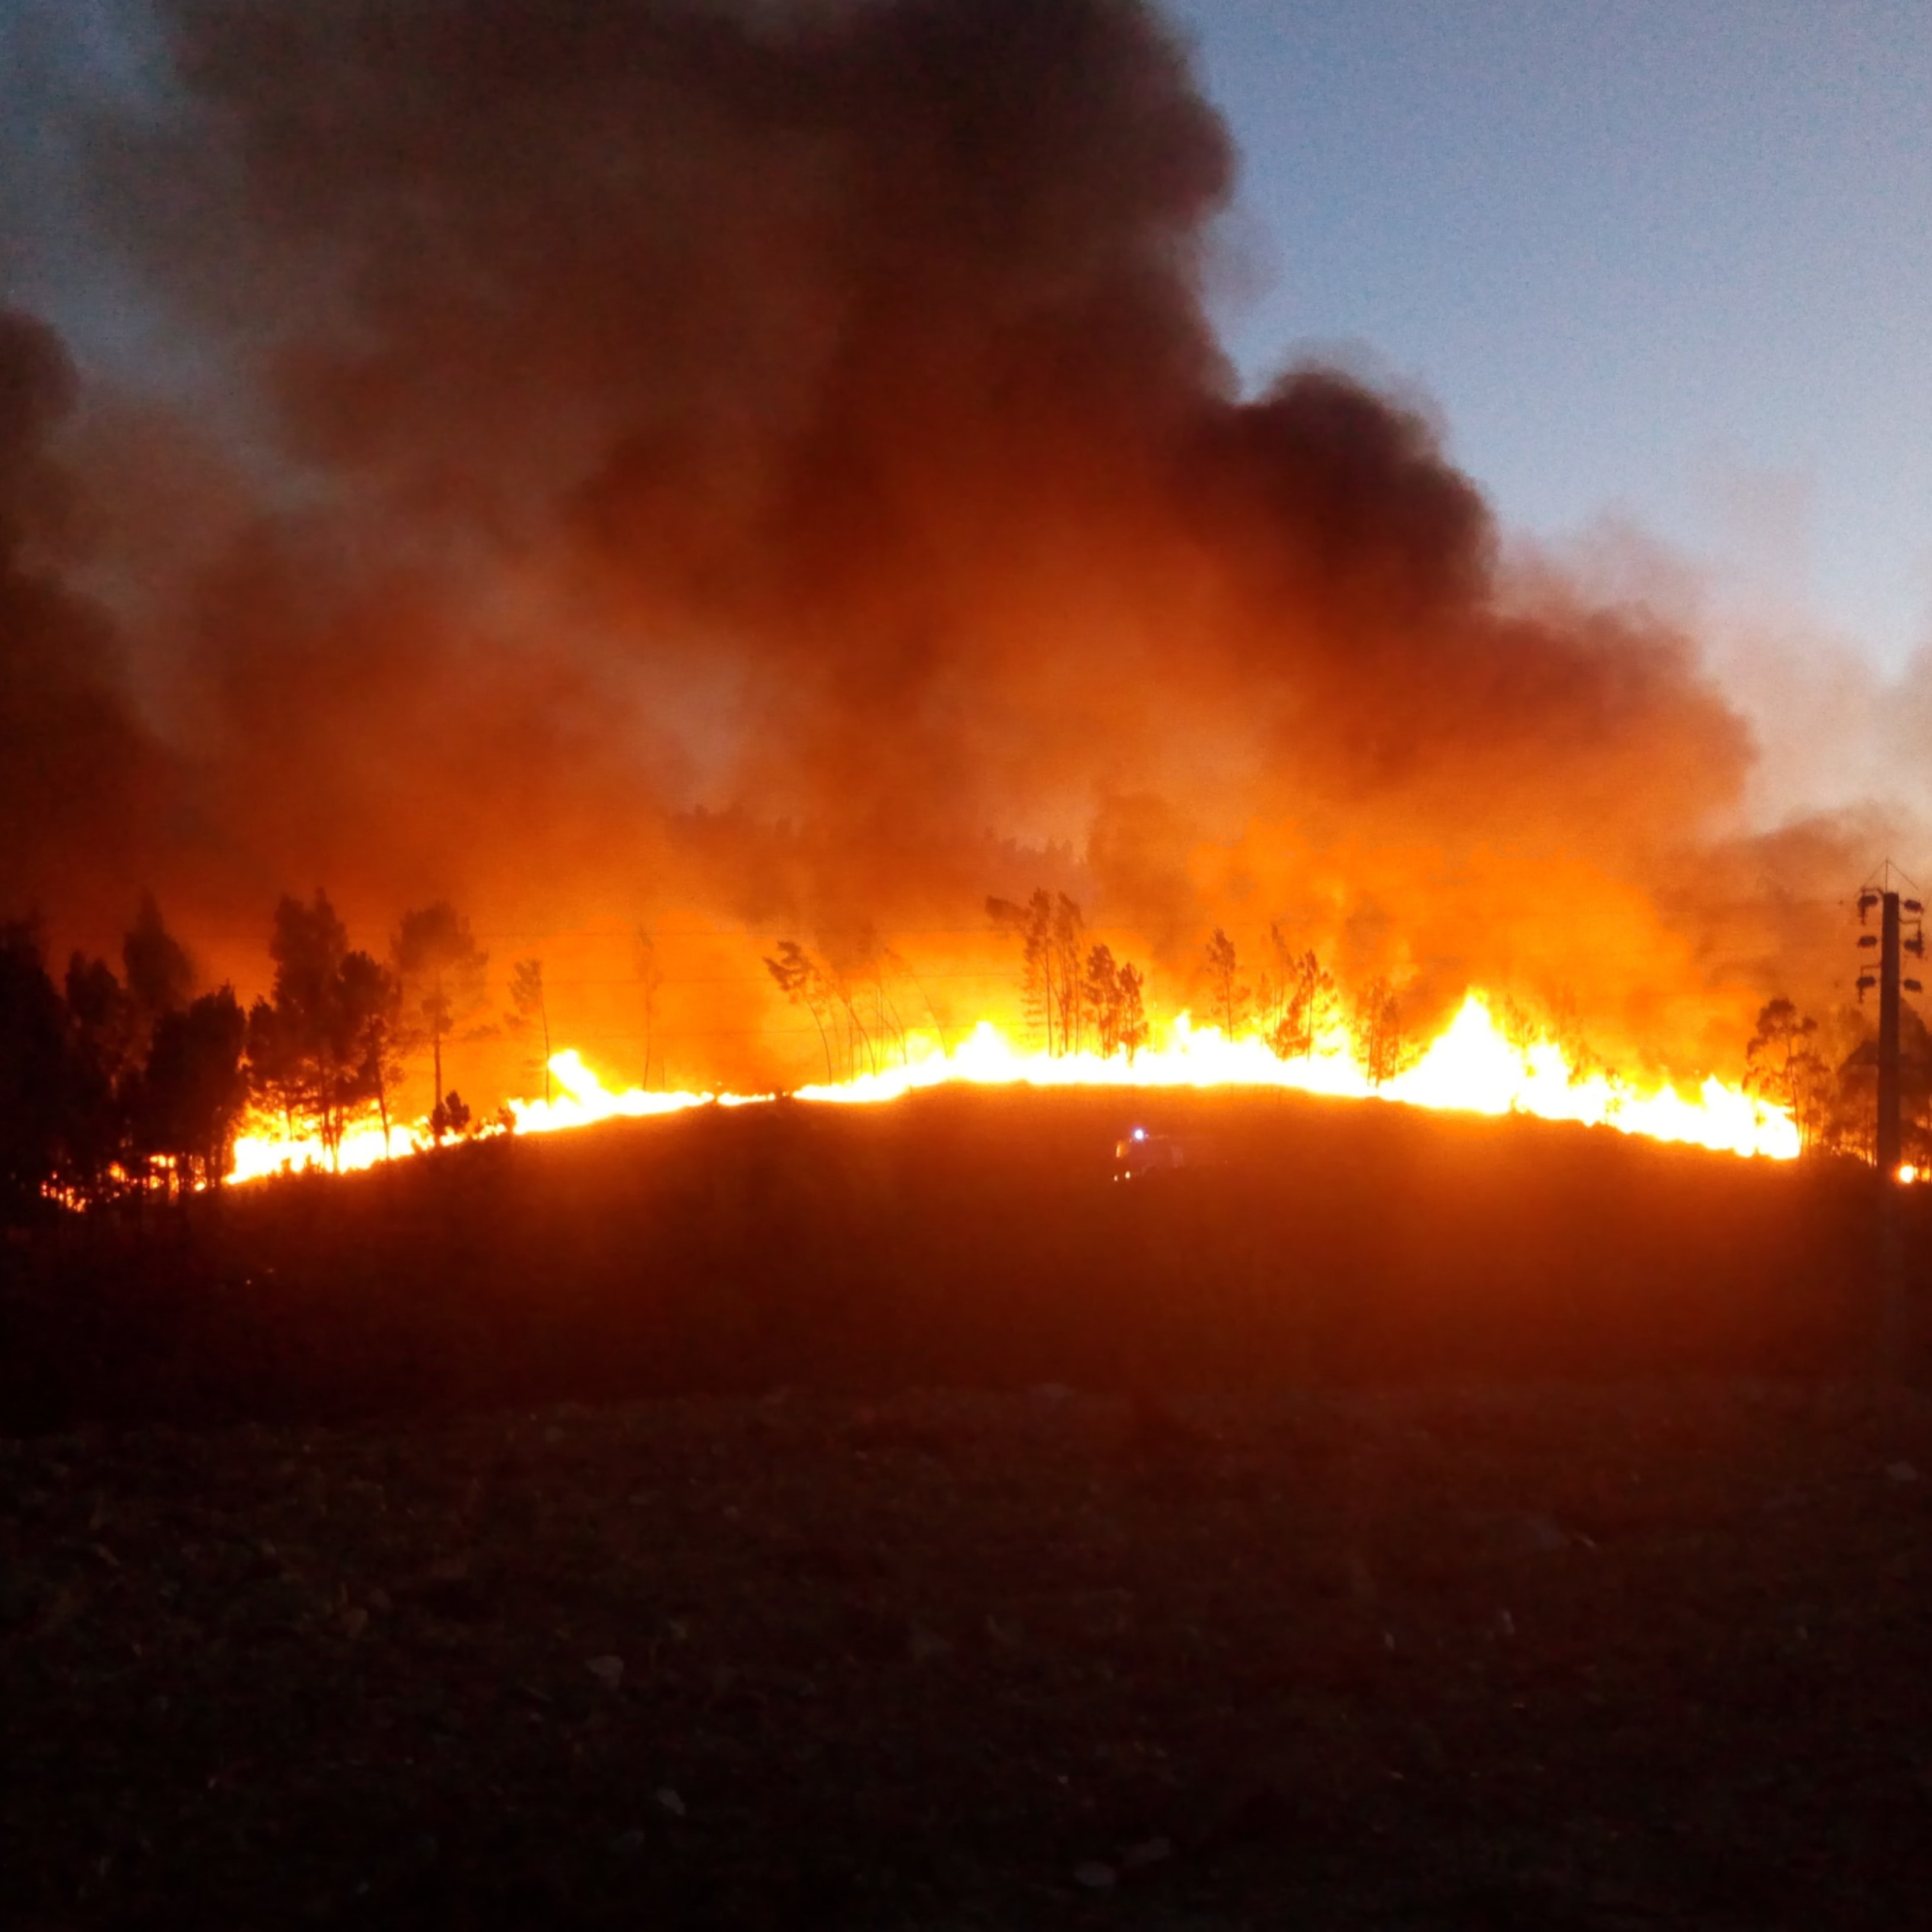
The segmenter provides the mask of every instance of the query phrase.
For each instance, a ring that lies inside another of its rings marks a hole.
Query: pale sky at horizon
[[[1239,208],[1230,239],[1262,279],[1216,304],[1228,347],[1251,382],[1308,346],[1343,343],[1434,398],[1454,455],[1491,495],[1506,529],[1562,542],[1610,518],[1659,537],[1732,598],[1845,642],[1887,672],[1932,638],[1932,9],[1850,0],[1828,7],[1772,0],[1174,0],[1169,10],[1193,32],[1206,88],[1228,118],[1242,155]]]

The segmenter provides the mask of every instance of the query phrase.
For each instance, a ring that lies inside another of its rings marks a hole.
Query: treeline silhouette
[[[1840,1006],[1822,1022],[1801,1011],[1792,999],[1780,994],[1761,1008],[1754,1035],[1747,1045],[1747,1088],[1760,1097],[1789,1110],[1807,1154],[1847,1155],[1868,1162],[1875,1161],[1877,1055],[1876,1030],[1859,1009]],[[1905,1160],[1924,1172],[1932,1162],[1932,1038],[1920,1016],[1908,1004],[1900,1004],[1902,1150]]]
[[[811,1017],[822,1046],[827,1081],[880,1071],[896,1052],[902,1064],[908,1058],[908,1033],[901,1004],[909,988],[925,996],[908,963],[868,926],[859,930],[842,958],[820,958],[794,938],[783,938],[763,963],[785,999]]]
[[[275,908],[270,940],[272,986],[244,1010],[230,984],[196,994],[194,966],[150,896],[144,898],[121,948],[121,969],[76,951],[56,983],[31,922],[0,923],[0,1221],[17,1228],[68,1208],[174,1196],[218,1184],[232,1171],[236,1138],[250,1108],[280,1120],[290,1136],[314,1136],[334,1161],[350,1126],[372,1116],[391,1139],[394,1096],[412,1060],[428,1056],[438,1097],[427,1124],[434,1142],[472,1127],[472,1110],[443,1081],[444,1047],[483,1004],[487,961],[464,919],[442,901],[406,913],[384,961],[356,948],[324,891],[308,902],[285,896]],[[519,1012],[543,1012],[540,964],[522,962],[512,989]]]
[[[1206,942],[1196,968],[1210,1021],[1230,1040],[1257,1034],[1277,1058],[1289,1061],[1312,1058],[1345,1025],[1352,1050],[1372,1082],[1378,1087],[1419,1059],[1422,1045],[1405,1025],[1400,1000],[1389,979],[1378,974],[1350,998],[1313,948],[1297,948],[1271,922],[1265,961],[1252,978],[1225,928],[1216,926]],[[1088,944],[1083,909],[1068,895],[1040,888],[1024,903],[989,897],[986,908],[994,929],[1016,938],[1020,946],[1019,988],[1023,1011],[1035,1038],[1054,1057],[1087,1052],[1132,1061],[1149,1039],[1144,972],[1131,962],[1118,960],[1106,943]]]
[[[0,925],[0,1216],[14,1226],[53,1211],[58,1204],[100,1201],[132,1190],[185,1186],[225,1174],[231,1164],[233,1135],[249,1096],[244,1054],[248,1021],[229,986],[192,998],[193,968],[151,897],[145,898],[122,945],[120,974],[104,960],[74,953],[58,986],[48,972],[34,927],[20,921]]]
[[[1350,998],[1313,950],[1292,946],[1276,923],[1269,927],[1269,958],[1251,982],[1233,941],[1217,926],[1204,946],[1196,972],[1210,1018],[1230,1040],[1256,1033],[1285,1061],[1308,1058],[1325,1048],[1345,1022],[1352,1046],[1371,1080],[1378,1086],[1415,1062],[1421,1046],[1406,1027],[1391,982],[1378,975]],[[1018,942],[1020,1011],[1030,1039],[1052,1058],[1086,1054],[1132,1062],[1151,1037],[1145,970],[1089,934],[1082,905],[1066,893],[1040,887],[1022,902],[990,896],[984,903],[992,931]],[[781,993],[814,1021],[828,1080],[850,1078],[910,1058],[905,1008],[915,998],[925,1004],[944,1040],[944,1028],[912,968],[869,928],[862,928],[837,954],[818,955],[794,937],[782,939],[763,963]]]
[[[431,1145],[474,1132],[482,1124],[444,1075],[448,1047],[505,1030],[531,1048],[524,1066],[550,1090],[550,1022],[542,960],[514,962],[501,1022],[486,1016],[488,958],[466,919],[442,900],[405,913],[383,957],[355,946],[325,891],[307,901],[286,896],[275,908],[269,939],[272,986],[244,1010],[230,986],[196,992],[191,960],[147,896],[123,940],[119,968],[76,952],[57,983],[30,922],[0,924],[0,1217],[15,1226],[60,1208],[175,1195],[218,1184],[232,1172],[236,1137],[250,1112],[320,1146],[334,1166],[350,1128],[372,1122],[393,1151],[396,1094],[412,1066],[427,1061],[435,1099],[419,1137]],[[1199,1007],[1230,1039],[1256,1036],[1286,1062],[1329,1049],[1340,1030],[1371,1082],[1380,1085],[1415,1063],[1423,1049],[1385,976],[1348,992],[1313,949],[1294,946],[1274,923],[1258,968],[1216,927],[1198,958],[1194,989]],[[1089,934],[1078,902],[1042,887],[1024,902],[986,900],[992,929],[1018,942],[1019,1004],[1034,1039],[1048,1054],[1136,1058],[1150,1038],[1144,970]],[[813,1021],[828,1081],[850,1078],[910,1058],[908,1016],[921,1007],[946,1041],[944,1024],[913,967],[870,928],[828,955],[785,938],[764,962],[779,992]],[[1747,1050],[1747,1084],[1762,1099],[1790,1110],[1807,1150],[1870,1158],[1874,1057],[1868,1028],[1857,1015],[1840,1012],[1823,1027],[1782,995],[1765,1005]],[[1910,1010],[1905,1014],[1908,1160],[1932,1161],[1932,1043]],[[1598,1066],[1570,1010],[1535,1020],[1505,998],[1492,1006],[1503,1032],[1522,1044],[1553,1036],[1579,1075]],[[646,1026],[646,1082],[662,971],[650,932],[633,935]]]

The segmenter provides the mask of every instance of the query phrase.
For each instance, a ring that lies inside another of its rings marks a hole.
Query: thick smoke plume
[[[59,565],[74,541],[74,487],[48,454],[50,440],[77,401],[78,377],[61,343],[49,328],[28,317],[0,310],[0,908],[51,901],[82,916],[129,910],[127,880],[172,857],[154,837],[154,818],[166,811],[171,773],[160,748],[134,715],[123,689],[115,628],[106,611],[67,584]]]
[[[984,897],[1064,886],[1183,1004],[1204,933],[1218,923],[1256,950],[1271,920],[1352,973],[1394,972],[1426,1013],[1476,982],[1576,1010],[1606,1046],[1701,1065],[1734,1059],[1757,1001],[1813,969],[1814,896],[1858,863],[1829,827],[1757,842],[1738,832],[1750,737],[1682,636],[1642,613],[1504,574],[1490,511],[1418,412],[1330,369],[1300,368],[1244,400],[1206,320],[1202,292],[1234,157],[1168,26],[1132,0],[165,0],[172,100],[95,130],[97,207],[212,380],[220,406],[192,426],[120,398],[68,440],[97,502],[93,553],[63,560],[40,514],[58,493],[46,452],[74,382],[57,344],[24,319],[0,331],[0,602],[6,616],[0,895],[81,926],[151,884],[218,964],[281,890],[325,884],[374,942],[406,904],[446,896],[518,951],[565,931],[704,931],[682,954],[686,1072],[794,1074],[746,934],[796,933],[834,954],[889,942],[926,968],[934,1010],[956,1022],[988,1005]]]

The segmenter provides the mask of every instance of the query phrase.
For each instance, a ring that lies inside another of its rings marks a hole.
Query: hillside
[[[9,1250],[0,1419],[19,1429],[86,1419],[397,1417],[501,1403],[803,1385],[875,1393],[910,1385],[1228,1388],[1730,1370],[1824,1374],[1864,1368],[1875,1330],[1874,1179],[1855,1166],[1775,1166],[1655,1145],[1596,1130],[1240,1092],[1155,1096],[949,1090],[865,1109],[782,1103],[446,1150],[356,1177],[305,1176],[228,1192],[146,1222],[76,1228],[40,1247]],[[1187,1137],[1196,1164],[1134,1181],[1114,1179],[1114,1144],[1135,1124]],[[1927,1204],[1916,1192],[1901,1200],[1910,1267],[1924,1273]]]

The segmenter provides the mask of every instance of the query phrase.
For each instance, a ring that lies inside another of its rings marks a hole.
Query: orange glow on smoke
[[[1799,1152],[1799,1133],[1787,1112],[1712,1076],[1688,1096],[1666,1081],[1647,1087],[1601,1071],[1578,1075],[1556,1042],[1546,1038],[1520,1045],[1504,1034],[1483,994],[1471,992],[1452,1021],[1412,1066],[1377,1087],[1363,1070],[1346,1030],[1338,1028],[1306,1058],[1282,1060],[1257,1035],[1232,1040],[1182,1014],[1168,1026],[1164,1042],[1128,1060],[1084,1052],[1056,1057],[1016,1045],[988,1021],[949,1049],[931,1034],[910,1034],[905,1064],[838,1083],[808,1084],[796,1090],[796,1100],[820,1104],[880,1105],[919,1090],[949,1085],[1188,1089],[1262,1088],[1356,1100],[1378,1099],[1433,1109],[1492,1115],[1514,1113],[1608,1127],[1624,1133],[1746,1156],[1790,1160]],[[608,1089],[572,1049],[550,1062],[558,1094],[551,1100],[509,1102],[518,1132],[560,1132],[613,1119],[657,1117],[707,1104],[758,1105],[775,1096]],[[272,1135],[247,1135],[236,1143],[236,1180],[330,1163],[319,1142]],[[362,1126],[344,1137],[338,1163],[344,1171],[365,1168],[427,1140],[427,1124],[395,1132],[388,1148],[380,1130]]]

